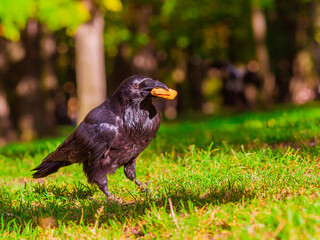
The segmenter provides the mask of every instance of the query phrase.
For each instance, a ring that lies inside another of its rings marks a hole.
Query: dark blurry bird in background
[[[87,177],[89,183],[95,183],[107,197],[111,196],[108,186],[107,174],[113,174],[117,168],[124,165],[124,172],[127,178],[135,182],[139,186],[143,185],[136,178],[135,164],[138,156],[150,143],[153,138],[155,138],[160,125],[160,116],[156,108],[151,101],[154,96],[167,98],[163,95],[154,93],[154,89],[160,89],[161,92],[170,95],[168,87],[164,84],[160,82],[144,76],[132,76],[122,82],[114,94],[104,101],[102,104],[91,110],[75,131],[53,152],[46,157],[39,166],[35,168],[34,178],[42,178],[58,171],[59,168],[67,166],[74,163],[82,163],[84,171]]]

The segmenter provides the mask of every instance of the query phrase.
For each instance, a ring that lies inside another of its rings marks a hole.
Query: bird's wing
[[[71,163],[80,163],[88,160],[89,164],[95,160],[101,158],[105,152],[112,147],[112,144],[117,138],[119,134],[116,118],[110,112],[108,118],[101,119],[99,116],[100,112],[92,111],[87,117],[79,126],[74,133],[67,138],[57,149],[46,157],[43,161],[67,161]]]

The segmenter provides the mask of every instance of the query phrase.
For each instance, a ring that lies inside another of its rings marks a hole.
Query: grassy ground
[[[318,142],[320,134],[320,113],[318,103],[304,108],[279,109],[270,112],[250,113],[227,117],[162,125],[157,137],[140,157],[137,163],[137,176],[140,181],[149,182],[150,194],[140,192],[133,183],[126,179],[121,168],[109,178],[110,191],[116,194],[122,204],[110,201],[105,202],[105,197],[96,186],[88,185],[79,165],[72,165],[43,180],[37,181],[31,179],[31,169],[38,165],[46,154],[55,149],[63,138],[41,140],[24,144],[10,144],[0,149],[0,239],[31,239],[35,238],[76,239],[142,238],[181,239],[320,239],[320,211],[319,188],[320,148]]]

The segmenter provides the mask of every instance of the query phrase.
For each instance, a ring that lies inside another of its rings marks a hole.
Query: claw
[[[148,183],[149,185],[148,181],[146,184],[142,184],[141,182],[136,179],[134,179],[134,181],[138,186],[139,189],[144,192],[148,192]]]
[[[139,188],[142,192],[148,194],[146,195],[150,194],[151,190],[150,192],[151,189],[149,187],[149,182],[148,181],[145,183],[140,185]]]
[[[105,203],[111,202],[116,204],[121,205],[121,203],[120,199],[117,198],[115,194],[110,194],[105,201]]]

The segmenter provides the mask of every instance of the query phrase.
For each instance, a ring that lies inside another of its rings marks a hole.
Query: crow
[[[135,75],[128,78],[123,81],[113,95],[106,99],[102,104],[91,110],[77,128],[56,150],[45,157],[41,164],[33,170],[33,178],[42,178],[58,171],[58,169],[75,163],[83,163],[83,170],[87,177],[89,183],[96,184],[99,188],[107,197],[111,197],[108,186],[107,174],[113,174],[119,166],[124,166],[124,173],[127,178],[134,182],[140,187],[142,187],[142,183],[136,179],[136,175],[135,164],[138,156],[150,143],[153,138],[155,138],[160,125],[160,116],[158,111],[152,102],[152,98],[156,96],[166,98],[164,95],[152,93],[152,90],[159,89],[163,92],[168,93],[169,91],[168,87],[159,81],[147,77]]]

